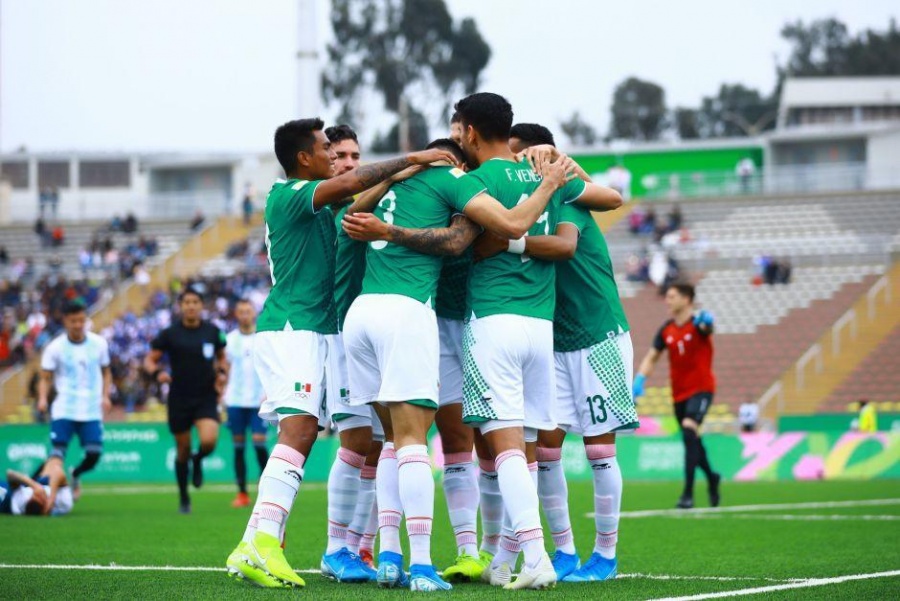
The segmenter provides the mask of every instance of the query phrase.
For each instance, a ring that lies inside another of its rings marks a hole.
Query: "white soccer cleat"
[[[533,568],[529,568],[525,565],[514,581],[507,584],[503,587],[506,590],[541,589],[554,588],[557,581],[556,573],[549,555],[545,552],[539,563]]]
[[[492,564],[482,572],[481,579],[493,586],[497,586],[504,587],[510,583],[511,579],[511,569],[509,564],[505,562],[498,564]]]

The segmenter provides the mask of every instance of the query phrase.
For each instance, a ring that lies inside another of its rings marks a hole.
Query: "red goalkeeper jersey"
[[[671,386],[674,403],[680,403],[701,392],[714,393],[716,382],[712,368],[713,354],[712,335],[701,333],[690,319],[679,327],[672,319],[665,322],[657,334],[653,344],[654,348],[659,351],[668,350],[669,356]]]

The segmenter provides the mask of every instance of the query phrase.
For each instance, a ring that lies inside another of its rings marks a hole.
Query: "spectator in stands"
[[[737,163],[735,170],[740,182],[741,188],[741,192],[745,194],[749,193],[751,189],[751,182],[756,169],[755,165],[750,157],[745,157]]]
[[[34,229],[35,234],[39,237],[42,248],[45,248],[50,245],[51,239],[46,223],[41,215],[35,222]]]
[[[202,211],[198,209],[190,223],[190,231],[196,231],[201,228],[201,227],[205,221],[205,217]]]
[[[138,230],[138,222],[136,216],[130,211],[122,224],[122,231],[129,234],[134,233]]]
[[[252,183],[247,182],[242,203],[242,211],[244,224],[248,226],[251,220],[254,208],[253,200],[255,193]]]
[[[679,204],[675,203],[667,216],[667,228],[666,226],[667,233],[679,231],[681,229],[683,222],[683,216]]]
[[[151,276],[142,263],[138,262],[135,266],[133,271],[133,275],[135,283],[141,290],[142,294],[145,294],[151,281]]]
[[[640,227],[640,233],[647,234],[655,234],[657,229],[657,217],[654,209],[650,208],[645,214],[643,222]]]
[[[109,225],[109,230],[114,232],[121,231],[123,226],[123,222],[119,215],[114,215]]]
[[[0,264],[5,265],[9,264],[9,255],[7,250],[5,246],[0,246]]]
[[[860,399],[859,404],[860,407],[858,419],[856,420],[857,426],[857,430],[862,433],[873,433],[878,431],[877,411],[874,403],[870,403],[868,399]]]
[[[747,433],[754,432],[757,426],[759,415],[759,408],[752,398],[748,398],[745,402],[740,405],[738,413],[738,420],[740,425],[741,431]]]
[[[54,221],[57,218],[60,199],[59,188],[53,187],[50,193],[49,201]]]
[[[643,259],[636,254],[632,254],[626,261],[626,280],[633,282],[649,282],[648,263],[645,257]]]
[[[57,224],[52,231],[52,244],[55,248],[63,245],[65,241],[65,230],[61,224]]]
[[[641,233],[641,228],[644,222],[645,216],[646,214],[642,207],[638,206],[631,211],[628,216],[629,231],[636,235]]]
[[[43,186],[39,191],[38,197],[39,205],[39,215],[41,219],[44,217],[46,210],[50,202],[52,191],[48,186]]]

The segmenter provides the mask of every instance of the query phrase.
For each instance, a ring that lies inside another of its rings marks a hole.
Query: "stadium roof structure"
[[[900,106],[900,77],[887,76],[859,77],[817,77],[789,78],[785,80],[780,99],[778,122],[778,130],[788,126],[788,115],[792,109],[858,108],[869,107]]]

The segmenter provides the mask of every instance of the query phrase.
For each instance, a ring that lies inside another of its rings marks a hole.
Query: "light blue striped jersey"
[[[51,420],[64,419],[76,421],[102,420],[102,390],[103,384],[102,369],[110,365],[108,342],[100,336],[87,331],[85,340],[79,343],[73,343],[64,332],[48,344],[43,353],[41,363],[41,370],[53,372],[57,396],[51,407]]]
[[[225,393],[225,404],[229,407],[259,408],[264,395],[262,384],[254,369],[253,356],[254,334],[243,334],[238,329],[227,334],[225,352],[230,365],[229,378]]]

